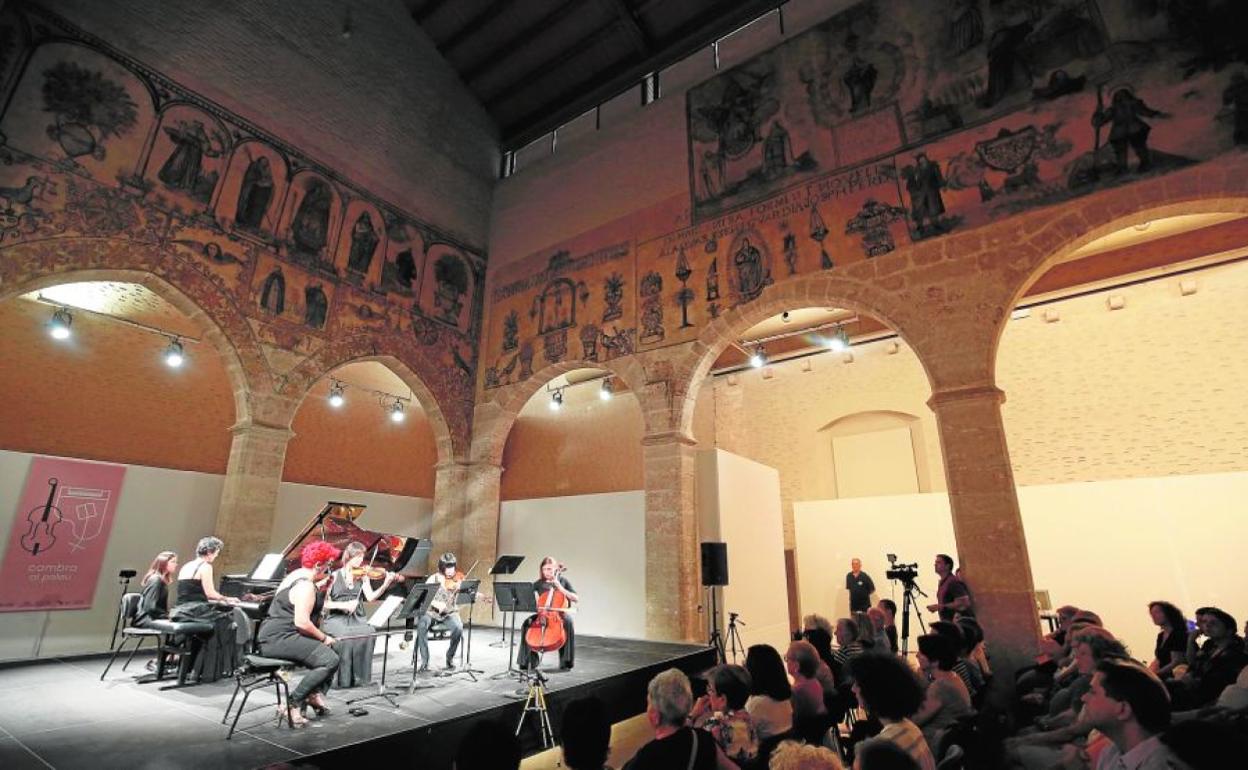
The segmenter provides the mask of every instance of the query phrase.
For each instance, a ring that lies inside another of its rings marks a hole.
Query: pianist
[[[365,601],[377,601],[396,578],[395,573],[384,571],[384,576],[376,586],[364,566],[365,545],[353,540],[342,551],[341,568],[334,571],[324,606],[324,618],[322,629],[327,633],[339,638],[350,636],[362,637],[340,642],[335,648],[341,662],[337,672],[337,687],[349,688],[368,684],[371,680],[371,668],[376,638],[368,635],[376,630],[366,622]]]
[[[278,705],[278,715],[289,715],[291,726],[305,726],[304,708],[310,706],[320,717],[330,712],[325,694],[331,687],[334,675],[340,664],[339,656],[332,648],[336,639],[316,626],[312,619],[323,611],[324,594],[317,589],[317,583],[327,575],[340,554],[339,550],[327,542],[316,540],[304,545],[300,557],[301,567],[289,573],[280,583],[258,635],[261,655],[298,662],[310,669],[290,695],[290,703]]]
[[[240,632],[245,640],[251,626],[244,613],[236,609],[237,599],[224,596],[217,591],[214,584],[213,565],[224,545],[220,539],[209,536],[200,539],[196,548],[196,558],[183,565],[178,573],[176,588],[176,604],[170,616],[171,620],[179,622],[205,622],[213,625],[214,632],[206,638],[193,637],[192,641],[193,665],[191,672],[199,682],[211,682],[230,675],[238,665],[240,652]]]

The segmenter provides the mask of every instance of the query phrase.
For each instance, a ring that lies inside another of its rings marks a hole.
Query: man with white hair
[[[655,733],[654,739],[642,747],[633,758],[624,766],[624,770],[711,770],[736,767],[720,751],[712,735],[706,731],[689,727],[687,721],[694,702],[688,677],[678,669],[672,668],[658,674],[650,681],[647,691],[647,717]]]

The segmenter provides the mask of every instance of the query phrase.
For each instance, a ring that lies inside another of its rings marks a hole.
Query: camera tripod
[[[717,659],[718,663],[727,663],[725,639],[719,628],[717,600],[714,587],[708,587],[711,597],[711,630],[707,644],[716,650]],[[738,613],[729,612],[729,623],[727,631],[727,652],[731,652],[733,664],[737,663],[738,651],[743,659],[745,658],[745,649],[737,627],[746,625],[744,621],[740,621]]]
[[[547,707],[545,685],[548,678],[539,670],[535,669],[530,672],[526,672],[524,677],[528,685],[526,699],[523,707],[521,716],[515,731],[516,737],[520,735],[526,718],[530,712],[536,713],[541,736],[543,749],[553,746],[555,741]]]
[[[908,645],[910,634],[910,614],[912,610],[923,634],[927,633],[915,594],[928,598],[928,595],[924,593],[914,580],[904,580],[903,585],[904,592],[903,603],[903,610],[901,636],[901,653],[904,658],[908,653]]]

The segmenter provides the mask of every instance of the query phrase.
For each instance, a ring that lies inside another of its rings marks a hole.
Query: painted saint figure
[[[307,255],[320,256],[326,244],[328,236],[329,220],[332,198],[329,188],[320,180],[312,180],[307,187],[305,195],[299,206],[291,225],[291,232],[295,250]]]
[[[469,287],[469,280],[467,270],[462,262],[448,254],[439,258],[434,267],[434,277],[436,285],[434,296],[434,302],[440,319],[451,324],[458,324],[464,297]]]
[[[924,153],[920,152],[915,156],[916,166],[905,169],[906,187],[910,197],[910,214],[920,238],[938,230],[940,217],[945,211],[941,190],[945,183],[938,164],[931,162]]]
[[[310,327],[320,329],[324,327],[327,315],[327,296],[320,285],[310,285],[305,288],[305,303],[304,324]]]
[[[763,143],[763,174],[770,178],[781,174],[792,164],[793,159],[789,132],[780,122],[776,120]]]
[[[348,269],[353,272],[362,274],[367,273],[379,240],[377,233],[372,223],[369,213],[365,211],[358,217],[352,229],[350,250],[348,262]]]
[[[1108,141],[1114,153],[1117,171],[1124,174],[1128,169],[1128,150],[1134,151],[1139,161],[1138,172],[1147,172],[1151,167],[1152,159],[1147,144],[1151,126],[1143,120],[1144,117],[1159,118],[1169,117],[1166,113],[1151,108],[1128,88],[1124,87],[1115,91],[1108,107],[1097,109],[1092,118],[1093,127],[1099,127],[1107,123],[1111,126]]]
[[[279,265],[267,276],[263,284],[260,299],[260,304],[263,309],[275,315],[279,315],[284,311],[285,293],[286,286],[285,278]]]
[[[870,107],[872,95],[878,75],[877,69],[870,63],[855,55],[842,80],[849,92],[851,101],[850,112],[856,114]]]
[[[250,163],[244,175],[236,208],[235,222],[238,227],[254,229],[260,229],[273,194],[274,185],[269,158],[261,156]]]
[[[763,264],[762,255],[758,248],[752,245],[748,238],[743,238],[741,246],[734,256],[734,264],[737,274],[737,281],[738,291],[743,300],[754,299],[770,281]]]
[[[221,153],[214,149],[212,140],[205,131],[203,124],[199,121],[179,121],[175,127],[165,126],[164,131],[176,147],[159,170],[157,176],[168,187],[195,193],[201,177],[203,157],[218,157]]]

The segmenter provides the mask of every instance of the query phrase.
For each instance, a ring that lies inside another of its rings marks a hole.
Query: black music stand
[[[511,575],[518,569],[519,565],[523,562],[525,557],[520,555],[501,555],[490,569],[488,574],[495,576],[495,585],[498,586],[497,576],[502,575]],[[492,647],[502,647],[507,645],[506,637],[507,633],[505,618],[501,631],[500,640],[491,644]]]
[[[441,586],[437,583],[416,583],[412,587],[403,605],[395,614],[393,619],[402,620],[417,620],[427,612]],[[418,675],[413,665],[413,677],[408,689],[408,695],[412,694],[417,688]]]
[[[461,668],[448,674],[467,674],[473,682],[478,681],[477,674],[484,674],[483,670],[471,668],[471,650],[473,623],[473,613],[481,581],[480,579],[464,579],[460,584],[456,598],[456,605],[461,606],[468,605],[468,618],[465,643],[460,650]]]
[[[512,666],[515,655],[515,620],[517,611],[532,614],[537,612],[536,596],[532,584],[527,582],[504,582],[495,584],[495,600],[500,610],[511,613],[508,667],[507,672],[502,672],[497,676],[512,676],[523,673]]]
[[[383,661],[382,673],[377,692],[356,698],[350,699],[345,702],[349,706],[376,698],[384,698],[394,707],[398,708],[397,696],[402,695],[400,691],[386,689],[386,680],[390,637],[395,633],[403,633],[403,630],[391,629],[391,621],[401,612],[403,604],[397,610],[385,619],[385,630],[378,629],[377,635],[384,636]],[[392,587],[387,593],[395,595]],[[403,603],[407,604],[407,597]]]

